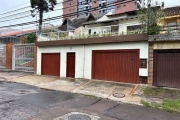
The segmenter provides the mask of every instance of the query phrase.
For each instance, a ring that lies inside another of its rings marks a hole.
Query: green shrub
[[[33,33],[29,33],[26,40],[26,43],[34,43],[34,42],[36,39],[36,33],[34,31]]]

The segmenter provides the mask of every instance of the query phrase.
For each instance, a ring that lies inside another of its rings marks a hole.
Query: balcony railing
[[[171,33],[175,34],[175,33],[179,34],[180,32],[180,25],[172,25],[168,26],[163,26],[161,29],[160,33],[163,34],[171,34]]]
[[[95,38],[105,37],[118,36],[126,35],[137,34],[143,34],[143,31],[139,30],[133,31],[124,32],[120,32],[116,31],[112,32],[108,30],[106,31],[101,31],[95,34],[91,34],[83,33],[83,31],[78,31],[74,30],[76,31],[65,31],[67,32],[61,31],[53,32],[43,33],[38,37],[38,41],[49,41],[64,40],[69,40],[80,39]]]

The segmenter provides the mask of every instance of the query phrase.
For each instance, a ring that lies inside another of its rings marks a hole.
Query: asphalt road
[[[59,91],[53,91],[42,89],[27,85],[15,83],[0,82],[0,120],[180,120],[180,113],[171,113],[159,110],[152,109],[134,105],[119,103],[105,99],[96,98],[91,96],[87,96],[70,93]]]

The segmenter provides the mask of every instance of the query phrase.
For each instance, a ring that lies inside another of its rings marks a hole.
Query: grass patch
[[[143,94],[148,97],[154,97],[164,99],[180,99],[180,90],[173,90],[161,88],[147,88],[149,87],[145,88],[143,91]]]
[[[162,109],[169,112],[180,112],[180,100],[164,100],[162,105]]]
[[[162,88],[145,88],[144,90],[144,94],[148,96],[155,96],[164,95],[166,92],[166,90]]]
[[[146,107],[154,108],[155,109],[159,109],[169,112],[180,112],[180,100],[163,100],[163,103],[161,104],[154,102],[156,103],[152,103],[152,104],[144,100],[141,100],[141,104]]]
[[[145,100],[141,100],[141,104],[146,107],[151,107],[150,103],[146,102]]]

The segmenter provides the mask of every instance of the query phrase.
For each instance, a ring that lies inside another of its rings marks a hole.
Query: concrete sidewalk
[[[93,96],[110,99],[110,100],[122,102],[127,103],[137,104],[140,105],[142,91],[144,86],[138,85],[118,83],[108,82],[95,80],[79,79],[65,78],[61,78],[53,76],[45,76],[35,75],[31,73],[19,72],[0,72],[0,78],[5,78],[7,81],[12,82],[22,83],[34,86],[38,86],[37,87],[46,89],[64,91],[69,92],[82,94],[86,95]]]

